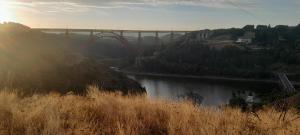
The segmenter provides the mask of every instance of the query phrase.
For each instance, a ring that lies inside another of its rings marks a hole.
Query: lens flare
[[[11,16],[11,12],[9,11],[8,4],[5,2],[1,2],[0,0],[0,22],[9,21],[12,19]]]

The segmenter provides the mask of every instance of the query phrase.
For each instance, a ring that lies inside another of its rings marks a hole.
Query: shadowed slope
[[[61,92],[67,92],[67,90],[71,89],[79,93],[84,93],[87,85],[93,84],[98,85],[108,90],[112,90],[117,89],[122,91],[125,93],[131,92],[136,93],[141,93],[145,92],[138,83],[127,78],[126,76],[111,70],[106,66],[98,63],[94,60],[92,60],[73,50],[73,42],[78,41],[74,39],[71,43],[69,39],[66,39],[65,37],[53,34],[48,34],[36,31],[20,24],[10,23],[0,24],[0,89],[7,87],[20,89],[28,91],[34,90],[43,90],[41,92],[48,92],[53,90]]]

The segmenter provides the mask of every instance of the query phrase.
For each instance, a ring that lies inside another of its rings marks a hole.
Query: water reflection
[[[148,96],[151,98],[160,98],[172,100],[179,100],[183,98],[181,97],[187,98],[194,99],[203,104],[201,105],[214,106],[228,104],[230,99],[232,98],[233,93],[237,93],[239,91],[245,91],[247,92],[254,88],[248,88],[244,86],[239,86],[238,84],[226,83],[207,82],[202,80],[173,78],[164,78],[158,77],[142,76],[129,75],[127,76],[139,82],[142,86],[146,88]]]
[[[180,100],[187,100],[191,101],[195,104],[199,104],[198,105],[202,104],[203,98],[202,96],[197,93],[191,92],[189,92],[182,95],[179,95],[178,98]]]

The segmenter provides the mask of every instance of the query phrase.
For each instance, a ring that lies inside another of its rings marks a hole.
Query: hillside
[[[293,135],[300,134],[300,120],[294,111],[289,111],[286,116],[286,121],[282,121],[278,120],[280,113],[270,108],[266,108],[258,112],[260,119],[249,113],[243,113],[236,109],[227,108],[217,109],[195,106],[188,102],[173,102],[157,100],[149,100],[144,97],[140,97],[122,96],[116,93],[108,93],[100,92],[98,88],[94,87],[90,87],[86,97],[69,94],[67,95],[62,95],[54,93],[47,95],[34,95],[31,97],[24,97],[16,92],[9,90],[0,91],[0,134],[29,135],[52,134],[62,134],[66,135],[70,134],[77,135],[105,134],[120,135],[129,134],[133,135],[146,134],[144,135],[153,134],[157,135],[164,134],[180,135],[184,134],[195,135],[201,134],[218,135],[223,134],[238,135]]]
[[[255,28],[250,26],[246,26],[243,28],[237,29],[228,29],[210,30],[210,36],[206,39],[199,40],[197,35],[202,33],[200,32],[193,32],[186,35],[180,40],[175,43],[175,45],[169,46],[162,50],[159,50],[154,57],[143,58],[139,63],[137,69],[146,72],[152,72],[174,74],[204,75],[215,76],[237,77],[240,78],[260,78],[269,79],[273,77],[272,73],[276,72],[299,73],[300,57],[300,25],[293,27],[284,26],[268,27],[258,26]],[[235,43],[236,39],[245,34],[253,36],[252,43],[250,44],[239,44]]]
[[[38,92],[46,92],[53,91],[66,92],[71,89],[79,93],[83,93],[87,85],[93,84],[101,86],[106,89],[111,90],[119,89],[125,93],[132,92],[139,92],[137,93],[145,92],[138,83],[129,79],[124,75],[114,72],[104,65],[98,64],[96,61],[86,57],[76,51],[72,44],[77,40],[71,40],[56,34],[48,34],[33,30],[20,24],[12,23],[0,24],[0,87],[3,88],[7,87],[28,90]],[[42,88],[45,91],[35,91]]]

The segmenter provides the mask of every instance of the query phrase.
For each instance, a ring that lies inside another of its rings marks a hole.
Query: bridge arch
[[[121,42],[119,43],[121,43],[123,47],[129,47],[130,45],[129,41],[120,34],[118,34],[114,32],[101,32],[94,34],[91,32],[91,37],[93,41],[95,37],[97,40],[98,38],[102,39],[103,38],[112,38],[117,40]]]
[[[94,33],[92,30],[91,33],[90,37],[92,42],[93,42],[98,39],[109,38],[115,39],[121,43],[121,47],[125,49],[129,53],[130,57],[135,57],[139,55],[140,55],[141,51],[139,47],[131,45],[129,41],[124,37],[122,32],[119,33],[121,34],[115,33],[117,32],[110,31],[98,32],[94,34]]]
[[[120,34],[119,34],[115,32],[111,31],[109,32],[100,32],[95,34],[94,35],[92,31],[91,33],[91,37],[92,39],[96,38],[100,38],[100,39],[108,37],[108,38],[112,38],[117,40],[121,42],[120,43],[125,47],[129,47],[130,46],[130,42],[123,36],[123,32],[121,30]],[[156,33],[156,44],[159,45],[163,45],[164,43],[164,42]],[[137,40],[138,44],[142,44],[142,37],[141,33],[138,33],[138,37]]]

